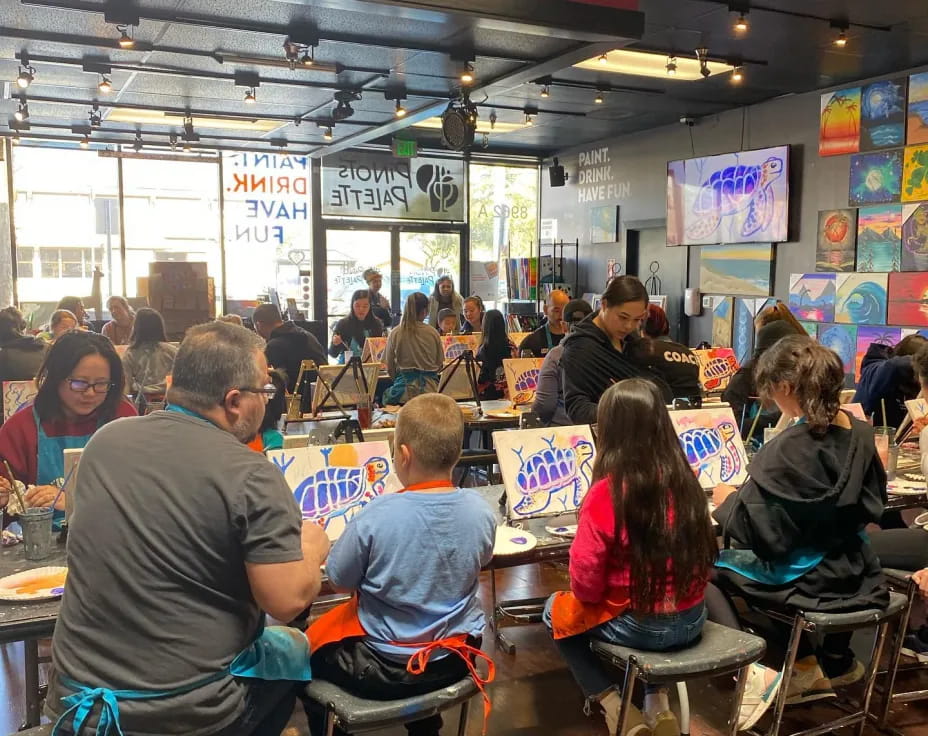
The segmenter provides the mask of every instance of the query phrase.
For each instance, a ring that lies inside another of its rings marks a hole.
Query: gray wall
[[[787,299],[790,274],[815,271],[817,212],[822,209],[846,206],[850,156],[818,157],[819,92],[798,96],[787,96],[748,108],[698,120],[692,130],[681,124],[614,139],[580,149],[569,149],[558,156],[570,175],[565,187],[551,189],[547,175],[543,176],[541,203],[542,218],[557,218],[559,239],[580,239],[580,291],[601,292],[605,284],[606,260],[614,257],[625,263],[625,230],[637,222],[652,228],[665,222],[666,161],[785,144],[792,145],[790,166],[791,208],[790,241],[776,246],[774,296]],[[578,175],[579,155],[600,146],[608,148],[608,162],[599,176],[608,179],[602,185],[606,199],[580,202],[580,195],[600,184],[580,184]],[[603,205],[620,205],[620,243],[590,245],[590,208]],[[693,345],[711,338],[711,315],[707,309],[701,317],[689,319],[688,342]],[[690,247],[688,285],[698,288],[698,247]],[[661,265],[664,284],[676,280],[666,271],[673,258]],[[647,263],[643,262],[640,269],[647,276]],[[668,295],[682,300],[682,293]]]

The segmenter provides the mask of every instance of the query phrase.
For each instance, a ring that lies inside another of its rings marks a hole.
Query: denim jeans
[[[698,639],[706,618],[705,604],[701,603],[691,608],[671,614],[658,614],[646,615],[625,613],[583,634],[556,640],[555,643],[587,699],[597,696],[614,686],[613,679],[607,675],[605,667],[589,647],[592,639],[648,651],[665,651],[684,648]],[[551,612],[553,597],[548,599],[543,616],[544,624],[551,630]]]
[[[293,714],[298,693],[302,692],[306,684],[290,681],[268,681],[252,679],[243,681],[248,683],[245,699],[245,707],[243,712],[235,722],[218,732],[215,736],[280,736]]]

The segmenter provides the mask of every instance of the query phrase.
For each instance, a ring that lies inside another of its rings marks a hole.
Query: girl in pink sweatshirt
[[[660,393],[652,383],[641,379],[627,379],[614,384],[602,395],[597,412],[597,456],[594,468],[594,483],[581,505],[577,535],[570,550],[570,591],[556,594],[549,601],[544,615],[558,648],[587,698],[587,709],[597,702],[603,711],[611,736],[616,736],[620,696],[613,681],[589,646],[591,638],[655,652],[686,647],[699,637],[705,619],[704,590],[718,551],[705,496],[681,449]],[[647,704],[648,718],[635,708],[628,718],[626,734],[644,736],[650,731],[660,735],[679,734],[679,727],[667,704],[666,693],[655,691]]]

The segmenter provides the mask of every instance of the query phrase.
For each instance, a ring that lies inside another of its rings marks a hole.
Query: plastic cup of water
[[[19,515],[19,522],[22,529],[24,553],[27,560],[44,560],[52,554],[52,530],[53,508],[31,508]]]
[[[896,432],[896,427],[879,426],[881,427],[874,427],[875,441],[876,450],[883,464],[885,470],[889,471],[890,467],[890,452]]]

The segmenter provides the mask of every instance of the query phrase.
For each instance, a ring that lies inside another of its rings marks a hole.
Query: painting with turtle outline
[[[788,240],[789,145],[770,148],[684,160],[684,212],[683,245],[763,243],[782,242]],[[680,206],[678,202],[671,202],[672,207]]]
[[[506,492],[506,500],[509,517],[514,520],[557,515],[576,511],[591,485],[595,450],[593,435],[589,425],[501,431],[492,434]]]
[[[480,336],[470,335],[447,335],[442,337],[442,344],[444,359],[446,361],[453,360],[459,357],[467,350],[471,350],[476,355],[480,342]]]
[[[526,405],[534,402],[540,370],[544,360],[543,358],[520,358],[516,359],[504,359],[503,364],[510,401],[515,405]]]
[[[35,398],[38,390],[34,380],[26,381],[2,381],[2,388],[3,412],[3,421],[5,422],[20,409]]]
[[[395,474],[388,441],[371,442],[325,446],[312,446],[268,452],[267,457],[284,475],[293,493],[304,520],[312,520],[321,526],[332,541],[338,538],[350,520],[376,497],[401,490],[402,486]]]
[[[692,350],[699,363],[700,372],[699,379],[702,389],[708,392],[721,391],[727,388],[731,378],[740,368],[732,348],[711,348],[700,350]]]
[[[671,420],[686,457],[703,488],[711,489],[720,483],[738,486],[747,480],[747,457],[738,426],[731,407],[670,411]]]

